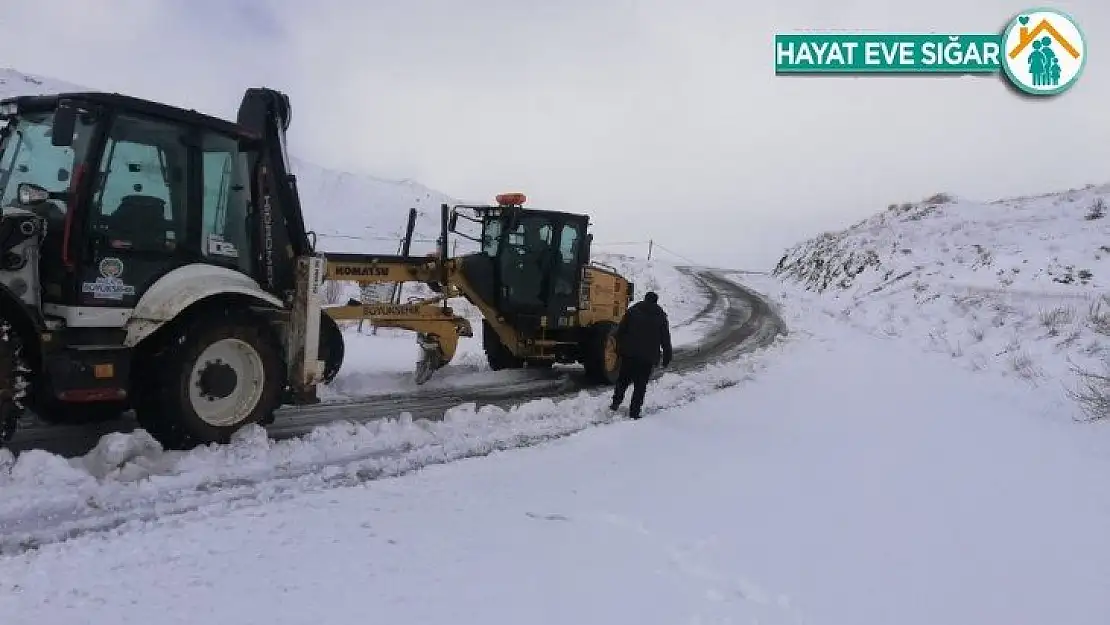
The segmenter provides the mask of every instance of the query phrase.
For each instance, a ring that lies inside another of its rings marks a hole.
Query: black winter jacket
[[[629,308],[618,326],[616,336],[620,355],[625,358],[635,358],[649,361],[653,366],[660,364],[660,355],[664,366],[670,363],[672,355],[671,339],[668,318],[664,310],[656,303],[640,301]]]

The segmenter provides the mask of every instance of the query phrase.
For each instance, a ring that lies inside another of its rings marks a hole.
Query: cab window
[[[490,257],[496,257],[500,248],[500,239],[502,231],[502,219],[488,219],[485,223],[485,230],[483,233],[482,249],[485,254]]]
[[[251,258],[248,225],[248,187],[246,175],[247,166],[245,156],[240,152],[237,141],[233,138],[214,133],[207,133],[202,140],[202,168],[203,172],[202,229],[201,235],[202,253],[209,262],[231,266],[245,272],[250,272],[249,262]]]
[[[118,115],[113,122],[105,146],[92,202],[92,232],[106,238],[107,247],[122,250],[173,253],[184,237],[187,202],[188,150],[180,127],[137,116]]]

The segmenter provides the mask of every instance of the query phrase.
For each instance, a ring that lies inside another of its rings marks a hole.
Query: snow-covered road
[[[88,536],[0,560],[0,613],[22,622],[297,624],[306,622],[503,623],[695,623],[976,624],[1104,624],[1110,611],[1110,539],[1102,529],[1110,522],[1110,456],[1043,391],[986,372],[972,375],[941,354],[925,353],[908,341],[872,337],[813,308],[790,307],[791,338],[708,373],[661,379],[649,394],[649,416],[640,422],[618,421],[540,446],[490,454],[395,477],[316,492],[281,493],[247,506],[212,506],[193,513]],[[559,406],[544,401],[529,409],[549,424],[584,418],[607,421],[601,402],[584,400]]]

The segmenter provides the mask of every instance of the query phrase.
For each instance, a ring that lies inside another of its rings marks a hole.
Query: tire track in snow
[[[11,554],[90,533],[101,533],[169,517],[203,515],[205,510],[226,510],[257,505],[302,493],[352,485],[403,474],[429,465],[539,444],[621,418],[594,410],[597,416],[569,419],[537,414],[502,432],[485,430],[480,442],[471,439],[461,448],[452,441],[406,442],[391,447],[358,449],[353,452],[295,466],[266,467],[252,474],[248,471],[229,478],[204,479],[178,487],[139,489],[125,482],[105,492],[101,501],[54,500],[0,515],[0,554]],[[404,411],[414,419],[440,423],[450,409],[463,404],[490,405],[507,410],[536,399],[596,401],[598,395],[609,393],[609,387],[589,388],[573,375],[557,384],[543,389],[500,389],[476,399],[472,388],[460,389],[461,393],[415,399],[409,398],[400,406],[396,399],[330,406],[316,414],[298,414],[269,426],[267,434],[275,440],[293,438],[329,421],[345,420],[364,424],[396,417]],[[765,346],[786,329],[782,321],[758,295],[713,272],[684,268],[691,276],[717,295],[719,323],[700,343],[675,352],[670,372],[686,372]],[[155,476],[157,481],[179,477],[172,474]]]

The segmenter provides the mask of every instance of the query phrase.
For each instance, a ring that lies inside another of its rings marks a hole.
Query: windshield
[[[19,184],[26,183],[37,185],[49,191],[66,191],[76,163],[83,160],[85,150],[91,137],[91,125],[81,122],[80,115],[76,126],[73,147],[59,147],[51,145],[52,112],[24,114],[10,121],[0,132],[0,206],[14,206],[18,204],[17,191]],[[52,201],[56,208],[64,213],[66,209],[64,202]]]

